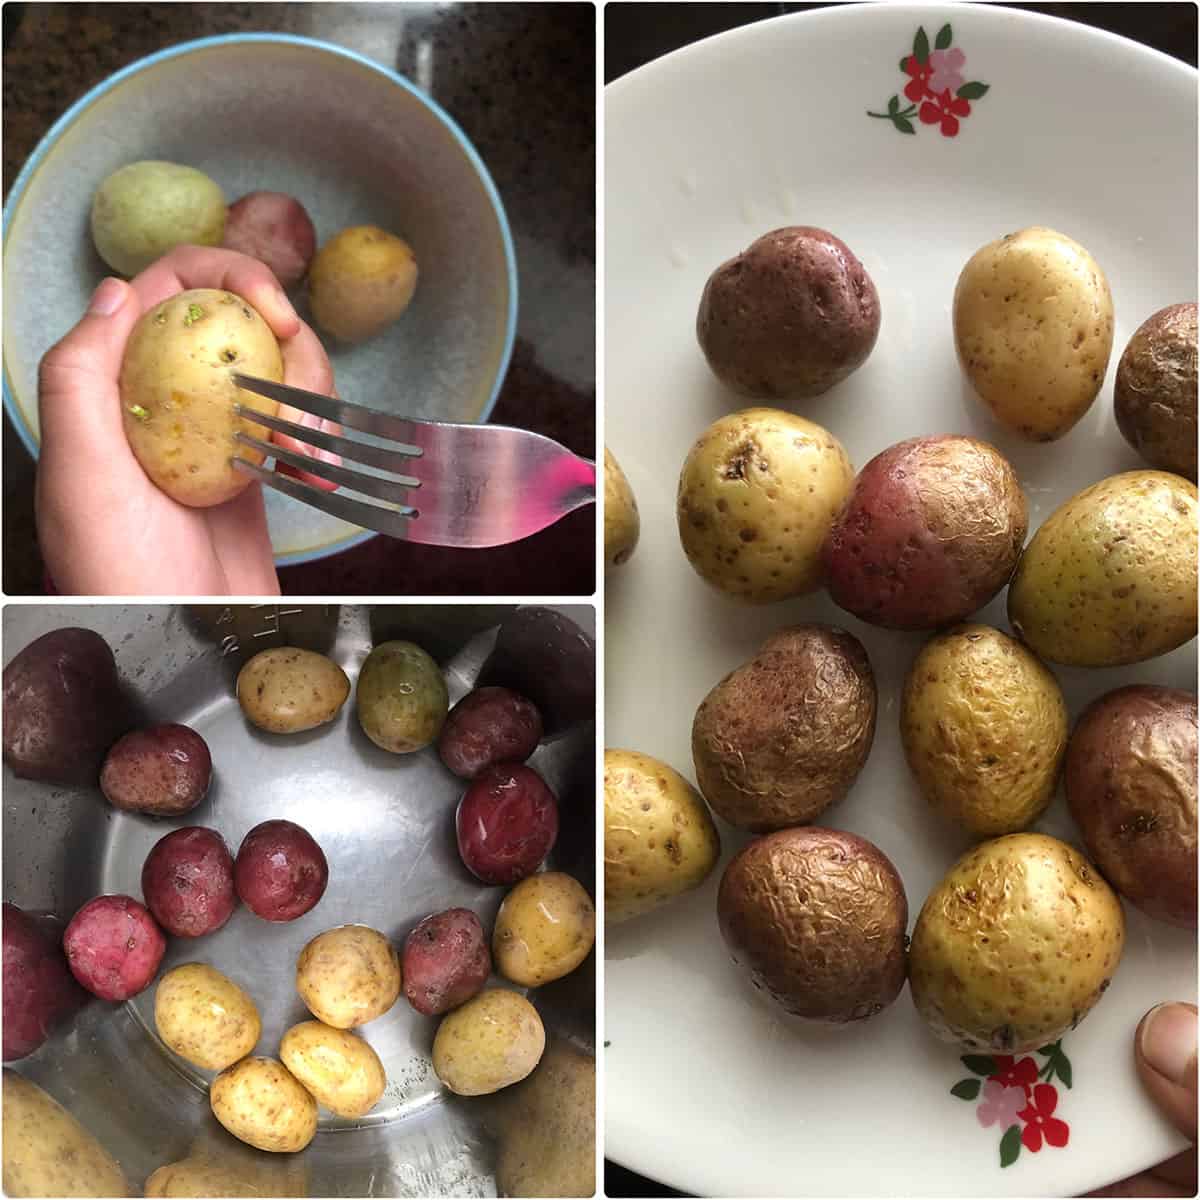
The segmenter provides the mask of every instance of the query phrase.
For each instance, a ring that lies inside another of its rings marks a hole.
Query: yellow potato
[[[386,1075],[379,1057],[368,1043],[346,1030],[335,1028],[318,1021],[307,1021],[295,1025],[286,1032],[281,1042],[280,1057],[284,1064],[320,1104],[338,1116],[359,1117],[370,1111],[382,1096],[386,1083]]]
[[[320,329],[346,342],[355,343],[372,337],[398,318],[410,304],[417,282],[418,270],[413,251],[406,242],[373,225],[346,228],[319,249],[309,269],[308,286],[312,314]]]
[[[1068,432],[1089,408],[1102,386],[1112,348],[1114,322],[1111,292],[1102,270],[1085,248],[1053,229],[1035,226],[1002,237],[978,250],[960,273],[953,301],[953,326],[958,359],[971,384],[1000,424],[1030,441],[1053,441]]]
[[[261,465],[266,454],[234,440],[238,432],[267,442],[271,432],[234,412],[234,405],[275,416],[277,403],[238,387],[231,378],[234,370],[275,381],[284,379],[280,347],[267,323],[248,302],[228,291],[198,289],[177,294],[146,311],[135,325],[126,346],[119,379],[123,424],[132,452],[155,485],[181,504],[203,508],[221,504],[242,492],[253,476],[230,465],[233,456]]]
[[[159,979],[155,997],[155,1022],[159,1035],[171,1050],[202,1069],[221,1070],[249,1054],[257,1044],[261,1031],[261,1021],[254,1002],[242,989],[213,967],[200,963],[189,963],[173,968]]]
[[[617,566],[628,560],[636,547],[640,532],[640,519],[636,499],[625,475],[616,459],[606,447],[604,461],[604,559],[607,567]]]
[[[231,1161],[228,1156],[222,1158],[204,1155],[191,1155],[185,1159],[159,1167],[146,1180],[143,1191],[145,1197],[201,1198],[216,1197],[302,1197],[308,1194],[302,1179],[293,1178],[300,1173],[275,1166],[277,1160],[259,1161]]]
[[[2,1097],[2,1169],[4,1194],[9,1197],[123,1197],[129,1194],[128,1184],[118,1163],[80,1123],[41,1088],[7,1067],[3,1072]]]
[[[317,1104],[313,1097],[279,1061],[263,1057],[248,1057],[220,1073],[210,1086],[210,1105],[218,1121],[235,1137],[258,1149],[275,1153],[289,1153],[304,1149],[314,1137],[317,1126]]]
[[[258,728],[275,733],[294,733],[311,729],[334,720],[349,695],[350,683],[344,671],[327,657],[307,650],[291,647],[279,647],[262,651],[245,663],[238,675],[236,690],[239,703],[246,717]]]
[[[541,872],[528,877],[514,886],[502,902],[495,921],[492,946],[496,968],[503,976],[523,986],[537,987],[567,975],[581,964],[591,949],[595,939],[595,908],[585,889],[572,876],[559,872]]]
[[[402,979],[399,957],[393,945],[383,934],[362,925],[345,925],[328,930],[311,940],[302,950],[297,963],[297,989],[306,1006],[318,1020],[337,1029],[355,1028],[376,1018],[389,1010],[399,996]]]
[[[522,996],[508,989],[486,989],[443,1018],[436,1032],[433,1048],[433,1066],[440,1080],[454,1093],[467,1096],[489,1094],[524,1079],[537,1066],[545,1047],[545,1031],[536,1009]]]

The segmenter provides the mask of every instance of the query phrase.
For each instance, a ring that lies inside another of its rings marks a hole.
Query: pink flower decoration
[[[1001,1129],[1006,1129],[1017,1122],[1018,1113],[1027,1106],[1027,1097],[1023,1087],[1006,1087],[995,1079],[989,1079],[983,1085],[982,1098],[976,1110],[977,1118],[982,1127],[987,1128],[998,1123]]]
[[[935,50],[929,55],[928,64],[932,69],[928,84],[930,90],[936,94],[948,90],[953,93],[966,82],[961,71],[965,63],[965,55],[961,49],[953,48],[948,50]]]

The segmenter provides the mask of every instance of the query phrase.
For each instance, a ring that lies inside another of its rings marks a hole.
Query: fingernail
[[[89,305],[88,312],[94,315],[109,316],[116,312],[122,305],[126,295],[125,284],[116,278],[108,277],[102,281],[93,294]]]
[[[1161,1075],[1177,1084],[1187,1084],[1189,1075],[1194,1075],[1196,1068],[1197,1044],[1197,1014],[1182,1004],[1169,1003],[1157,1006],[1144,1018],[1141,1036],[1141,1050],[1148,1065]]]

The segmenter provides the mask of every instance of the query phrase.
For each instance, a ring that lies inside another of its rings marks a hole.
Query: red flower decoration
[[[1044,1138],[1051,1147],[1061,1148],[1066,1145],[1069,1137],[1069,1128],[1066,1123],[1052,1115],[1058,1103],[1057,1089],[1051,1084],[1038,1084],[1033,1089],[1032,1103],[1018,1113],[1019,1118],[1026,1123],[1021,1135],[1022,1144],[1031,1152],[1039,1152]]]
[[[910,77],[910,82],[904,87],[904,94],[911,102],[915,103],[933,94],[928,85],[929,80],[933,70],[933,65],[927,60],[923,65],[918,61],[915,55],[910,55],[905,64],[904,70]]]
[[[948,90],[922,104],[918,115],[923,124],[940,124],[942,135],[948,137],[954,137],[959,131],[959,117],[967,117],[971,110],[970,102],[960,97],[953,97]]]
[[[1032,1057],[1026,1057],[1018,1061],[1011,1056],[997,1055],[993,1057],[997,1070],[989,1078],[997,1081],[1004,1087],[1021,1087],[1028,1098],[1038,1077],[1038,1065]]]

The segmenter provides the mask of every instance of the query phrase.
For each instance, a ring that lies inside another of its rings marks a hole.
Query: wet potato
[[[485,990],[443,1018],[436,1032],[433,1048],[434,1071],[450,1091],[463,1096],[490,1094],[527,1077],[537,1065],[545,1049],[545,1031],[537,1011],[529,1001],[515,992],[500,988]]]
[[[261,1021],[255,1003],[244,990],[212,966],[202,963],[187,963],[169,970],[159,981],[155,997],[155,1023],[159,1036],[170,1049],[198,1068],[221,1071],[253,1052],[261,1033]]]
[[[297,962],[296,983],[301,999],[317,1019],[337,1029],[355,1028],[380,1016],[391,1008],[400,994],[402,980],[399,957],[392,943],[381,933],[362,925],[344,925],[319,934],[304,947]]]
[[[236,687],[238,702],[248,720],[258,728],[275,733],[302,732],[333,721],[350,694],[350,682],[344,671],[326,656],[295,647],[279,647],[257,653],[240,670]]]
[[[581,964],[592,948],[595,938],[596,916],[592,900],[579,882],[567,874],[559,872],[541,872],[524,879],[507,894],[498,911],[493,932],[492,951],[497,970],[507,979],[526,987],[538,987],[567,975]]]
[[[280,1057],[284,1065],[314,1097],[318,1103],[337,1116],[351,1118],[363,1116],[370,1111],[382,1096],[386,1083],[385,1070],[376,1052],[361,1038],[343,1029],[334,1028],[318,1021],[305,1021],[292,1027],[285,1033],[280,1046]]]
[[[356,699],[357,715],[363,731],[380,749],[399,754],[419,751],[436,740],[447,717],[449,700],[446,682],[436,662],[419,646],[407,641],[389,641],[374,647],[364,662],[357,682]]]
[[[304,1149],[316,1134],[318,1113],[316,1100],[279,1061],[262,1057],[246,1057],[220,1073],[212,1083],[209,1094],[211,1108],[218,1121],[234,1136],[257,1149],[274,1153],[292,1153]]]

